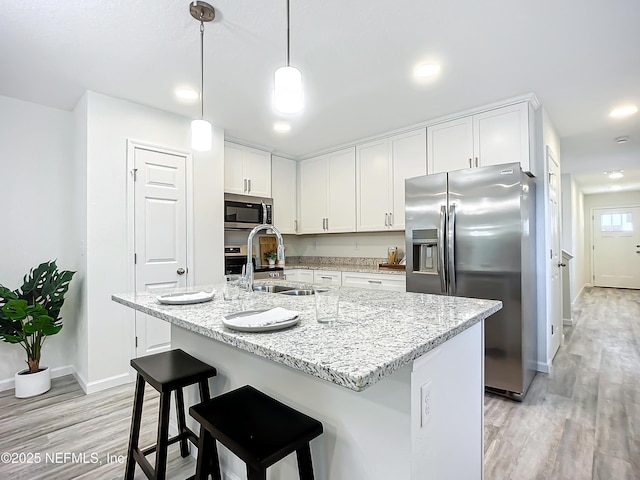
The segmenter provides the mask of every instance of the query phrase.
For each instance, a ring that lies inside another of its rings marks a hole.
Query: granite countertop
[[[190,305],[162,305],[156,298],[158,293],[114,294],[112,300],[205,336],[355,391],[362,391],[429,351],[499,310],[503,306],[500,301],[400,292],[377,292],[372,296],[371,290],[342,287],[340,301],[340,319],[335,325],[319,324],[315,319],[315,301],[313,295],[297,297],[263,292],[254,292],[237,301],[223,301],[221,284],[205,286],[171,290],[171,292],[216,291],[214,301]],[[299,311],[300,322],[295,326],[282,330],[259,333],[236,332],[222,325],[222,316],[238,311],[277,307]],[[278,282],[278,284],[297,285],[290,282]]]
[[[381,269],[376,266],[345,264],[325,264],[327,263],[317,264],[306,263],[298,264],[293,264],[285,263],[284,267],[285,271],[295,269],[327,270],[345,272],[370,273],[381,273],[397,275],[406,275],[406,270],[385,269]]]

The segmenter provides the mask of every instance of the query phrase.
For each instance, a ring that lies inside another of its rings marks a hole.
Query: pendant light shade
[[[296,113],[302,110],[304,103],[302,84],[302,76],[300,70],[290,66],[290,5],[289,0],[287,0],[287,38],[286,61],[286,66],[278,68],[275,72],[274,79],[274,107],[278,112],[287,114]]]
[[[212,126],[209,121],[202,119],[196,119],[191,122],[191,149],[198,151],[208,151],[212,149]]]
[[[276,110],[282,113],[296,113],[302,110],[304,105],[302,83],[302,76],[300,70],[294,67],[289,66],[285,66],[277,69],[274,76],[274,106]]]
[[[195,1],[190,3],[189,7],[191,16],[195,19],[200,22],[200,62],[201,84],[200,98],[201,106],[201,114],[200,119],[196,119],[191,122],[191,149],[198,151],[208,151],[212,149],[212,126],[210,122],[204,119],[204,22],[211,22],[215,17],[215,11],[213,7],[204,1]]]

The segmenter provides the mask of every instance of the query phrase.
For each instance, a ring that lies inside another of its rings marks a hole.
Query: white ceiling
[[[209,0],[218,12],[215,21],[205,26],[205,117],[225,129],[226,135],[297,157],[423,121],[534,91],[548,112],[562,140],[562,172],[574,172],[583,188],[597,188],[589,176],[607,169],[624,168],[630,177],[636,169],[640,177],[640,113],[629,119],[612,121],[607,112],[622,103],[640,104],[640,27],[640,3],[636,0],[543,0],[524,2],[509,0],[389,1],[371,0],[291,0],[291,64],[302,70],[307,105],[303,113],[286,117],[275,113],[271,105],[272,72],[285,61],[286,29],[286,0]],[[180,103],[172,93],[178,85],[199,85],[199,29],[188,10],[189,1],[163,0],[63,0],[43,2],[0,1],[0,94],[69,110],[87,89],[190,117],[198,115],[198,105]],[[439,78],[420,83],[411,78],[414,65],[431,60],[443,65]],[[285,118],[293,127],[285,136],[272,131],[273,122]],[[631,141],[621,146],[613,138],[627,134]]]

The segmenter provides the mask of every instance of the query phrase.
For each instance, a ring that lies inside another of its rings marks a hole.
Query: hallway
[[[558,350],[551,375],[537,374],[522,405],[489,393],[485,395],[485,480],[519,479],[556,480],[574,479],[623,480],[640,479],[640,290],[586,288],[573,310],[574,327],[565,327],[565,344]]]

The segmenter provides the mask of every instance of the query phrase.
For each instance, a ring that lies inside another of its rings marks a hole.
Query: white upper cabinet
[[[414,131],[356,146],[356,165],[357,231],[404,230],[404,179],[426,174],[426,133],[424,128]]]
[[[228,142],[225,142],[224,152],[225,158],[224,192],[231,193],[271,198],[271,153]]]
[[[355,148],[348,148],[339,151],[302,161],[299,163],[300,179],[299,226],[298,233],[322,233],[355,232]]]
[[[296,201],[297,197],[296,193],[297,187],[297,162],[282,157],[272,156],[271,184],[272,188],[273,208],[273,215],[272,222],[282,234],[293,234],[297,233],[297,217],[296,213],[297,205]]]
[[[429,174],[438,173],[468,168],[472,166],[473,150],[473,126],[472,117],[461,118],[427,127],[427,138],[428,152]]]
[[[522,102],[450,121],[428,126],[427,131],[429,173],[438,173],[467,168],[516,162],[520,162],[524,171],[531,172],[529,151],[530,143],[529,103]]]

